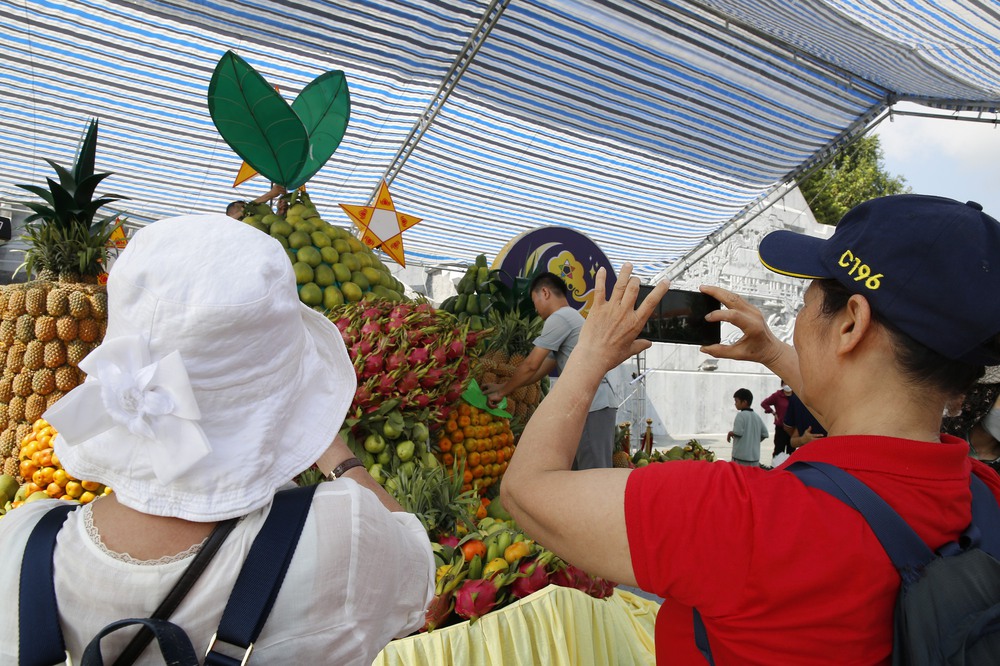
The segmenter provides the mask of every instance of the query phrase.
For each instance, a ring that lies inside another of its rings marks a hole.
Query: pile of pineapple
[[[49,160],[59,177],[47,179],[48,189],[31,185],[19,185],[42,200],[23,202],[34,214],[26,219],[24,273],[40,278],[30,282],[0,287],[0,473],[10,474],[23,483],[28,481],[20,471],[20,445],[45,410],[85,379],[77,365],[104,337],[107,324],[107,288],[97,284],[97,276],[104,271],[110,235],[117,227],[117,213],[98,220],[98,209],[121,198],[113,195],[95,196],[97,185],[111,173],[94,173],[98,124],[92,120],[81,143],[75,164],[66,169]]]
[[[2,473],[18,476],[18,445],[47,408],[84,380],[85,375],[78,367],[80,361],[104,338],[107,322],[107,293],[100,285],[61,283],[38,280],[29,283],[7,285],[0,289],[0,305],[2,312],[0,323],[0,363],[3,367],[0,383],[0,454],[3,459]]]
[[[486,314],[488,334],[484,341],[484,351],[473,370],[473,375],[480,385],[506,382],[513,375],[516,368],[534,348],[534,341],[542,331],[543,321],[534,310],[529,291],[530,278],[518,277],[513,279],[513,283],[510,287],[500,279],[500,271],[490,271],[490,283],[487,291],[491,296],[491,303]],[[545,379],[519,388],[507,396],[506,411],[512,415],[512,427],[516,435],[520,433],[543,397],[549,381]]]

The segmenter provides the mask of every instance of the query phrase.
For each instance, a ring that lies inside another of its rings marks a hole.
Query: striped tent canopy
[[[213,68],[227,50],[235,50],[291,101],[306,84],[327,69],[347,72],[353,113],[343,144],[307,186],[325,220],[350,226],[337,204],[365,204],[387,176],[397,209],[425,220],[404,235],[407,261],[428,266],[469,263],[479,252],[492,256],[517,234],[544,225],[565,225],[589,235],[617,266],[629,259],[648,277],[676,265],[774,191],[860,133],[896,101],[908,100],[934,107],[994,114],[1000,102],[1000,10],[993,0],[352,0],[333,2],[312,0],[0,0],[4,38],[0,43],[0,201],[25,198],[17,183],[39,183],[51,173],[43,158],[69,163],[88,118],[101,118],[98,169],[113,172],[106,190],[126,195],[129,218],[142,223],[181,213],[221,211],[230,200],[252,198],[270,187],[260,177],[232,189],[241,161],[220,137],[207,110],[206,93]]]

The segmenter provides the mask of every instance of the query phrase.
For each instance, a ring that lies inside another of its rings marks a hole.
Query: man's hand
[[[727,442],[730,442],[734,436],[734,432],[733,431],[729,431],[726,438]]]
[[[505,396],[504,387],[506,385],[499,383],[484,383],[481,387],[482,392],[487,396],[488,403],[492,407],[496,407]]]
[[[812,431],[812,427],[810,426],[802,433],[800,435],[796,429],[790,440],[790,443],[793,448],[798,448],[816,439],[823,438],[825,435],[814,433]]]

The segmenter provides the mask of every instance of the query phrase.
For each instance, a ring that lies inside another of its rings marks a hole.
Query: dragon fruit
[[[525,597],[549,585],[549,573],[543,564],[536,559],[526,561],[522,561],[518,568],[518,573],[524,576],[519,575],[514,581],[511,586],[511,591],[514,597],[519,598]]]
[[[566,587],[577,589],[587,594],[591,594],[592,578],[588,573],[577,567],[571,564],[567,564],[564,568],[561,568],[552,573],[550,579],[553,584]]]
[[[430,422],[444,421],[446,407],[457,400],[463,391],[470,372],[470,360],[466,354],[475,351],[481,332],[470,331],[467,324],[459,324],[452,314],[434,309],[429,303],[402,303],[376,299],[354,304],[345,304],[333,308],[328,315],[341,332],[355,368],[358,379],[358,388],[351,412],[360,417],[373,412],[389,400],[399,399],[401,409],[430,409]]]
[[[465,619],[475,620],[489,612],[497,605],[497,589],[492,581],[483,579],[465,580],[455,595],[455,613]]]
[[[425,618],[425,624],[421,631],[430,631],[442,625],[452,613],[453,593],[449,591],[444,593],[435,595],[432,599],[426,611]]]

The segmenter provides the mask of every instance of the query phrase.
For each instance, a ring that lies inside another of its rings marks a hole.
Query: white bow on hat
[[[66,447],[82,445],[95,436],[117,429],[121,438],[133,437],[136,445],[143,448],[136,454],[148,456],[159,483],[168,483],[186,472],[213,450],[198,422],[201,416],[180,352],[175,351],[151,363],[148,340],[142,335],[129,335],[105,341],[80,363],[80,368],[89,374],[87,381],[62,399],[46,412],[46,418],[62,436]]]

